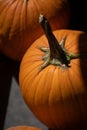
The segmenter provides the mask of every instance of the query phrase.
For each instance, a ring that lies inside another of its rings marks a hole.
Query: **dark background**
[[[87,5],[85,0],[68,0],[70,5],[71,14],[70,25],[70,29],[80,30],[83,31],[87,32]]]

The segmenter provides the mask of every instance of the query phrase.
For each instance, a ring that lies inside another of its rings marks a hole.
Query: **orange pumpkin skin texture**
[[[1,0],[0,3],[0,51],[9,57],[15,60],[21,60],[21,59],[28,48],[32,43],[35,40],[43,34],[43,32],[38,22],[38,18],[41,13],[46,16],[49,20],[52,26],[52,28],[53,30],[61,28],[67,28],[69,23],[70,10],[69,8],[68,1],[66,0],[27,0]]]
[[[13,126],[15,127],[11,127],[5,130],[40,130],[42,129],[30,126]]]
[[[45,53],[40,50],[41,47],[49,47],[48,42],[45,36],[42,36],[33,43],[29,49],[28,49],[23,58],[20,66],[19,79],[20,88],[24,99],[26,103],[30,109],[40,121],[41,121],[50,128],[54,129],[58,129],[62,130],[67,129],[78,129],[87,127],[87,76],[87,58],[79,58],[71,60],[68,68],[65,69],[59,66],[51,65],[49,65],[43,69],[42,70],[40,69],[44,62],[42,59],[45,54]],[[83,32],[79,31],[67,30],[57,30],[53,32],[58,41],[60,42],[63,37],[66,36],[65,47],[68,52],[77,53],[83,53],[81,54],[87,53],[87,34]]]

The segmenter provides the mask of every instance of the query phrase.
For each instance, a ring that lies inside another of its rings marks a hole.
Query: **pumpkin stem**
[[[66,38],[64,37],[60,43],[60,45],[56,38],[52,32],[50,25],[47,19],[42,15],[40,15],[39,20],[39,22],[41,25],[47,38],[49,45],[49,49],[45,48],[41,48],[42,51],[47,52],[47,55],[42,59],[46,60],[45,64],[41,66],[43,67],[41,68],[43,68],[49,64],[54,64],[59,66],[66,67],[64,68],[68,67],[71,59],[77,58],[80,56],[77,54],[73,54],[75,55],[67,53],[64,47]],[[47,51],[48,50],[50,51]]]

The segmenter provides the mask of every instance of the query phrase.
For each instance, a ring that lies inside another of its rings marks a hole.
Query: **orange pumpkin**
[[[49,24],[43,16],[40,20],[41,24],[45,31],[46,36],[44,35],[35,41],[27,51],[24,56],[21,62],[19,76],[19,82],[21,91],[24,99],[26,103],[30,109],[40,121],[41,121],[51,129],[70,130],[74,129],[73,130],[82,128],[82,130],[85,128],[87,129],[87,35],[85,32],[74,30],[65,30],[67,29],[61,30],[57,30],[52,32]]]
[[[41,130],[41,129],[36,127],[30,126],[26,126],[22,125],[24,126],[17,126],[11,127],[5,130]]]
[[[21,60],[21,59],[25,52],[32,43],[35,40],[40,36],[44,33],[43,32],[38,22],[38,18],[40,14],[44,14],[49,20],[52,26],[52,28],[53,30],[61,28],[67,28],[69,23],[70,10],[69,8],[68,1],[66,0],[27,0],[0,0],[0,51],[5,54],[11,58],[15,60]]]

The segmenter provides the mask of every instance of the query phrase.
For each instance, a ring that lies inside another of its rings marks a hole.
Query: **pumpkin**
[[[20,65],[19,78],[19,85],[24,99],[29,108],[39,120],[52,129],[69,130],[76,130],[82,128],[82,130],[86,128],[87,130],[87,35],[85,32],[77,30],[73,30],[63,29],[52,31],[48,21],[44,16],[40,16],[40,23],[42,26],[44,30],[45,34],[36,40],[26,52],[23,57]]]
[[[9,57],[15,60],[21,60],[24,54],[28,48],[32,43],[33,42],[43,34],[43,32],[38,22],[38,18],[40,14],[42,14],[46,16],[49,20],[52,26],[52,28],[53,30],[61,28],[67,28],[69,23],[70,10],[69,7],[68,0],[37,0],[39,1],[35,0],[1,0],[0,3],[0,51]]]
[[[26,126],[22,125],[24,126],[21,125],[20,126],[16,126],[5,129],[8,130],[41,130],[41,129],[36,127],[30,126]]]

